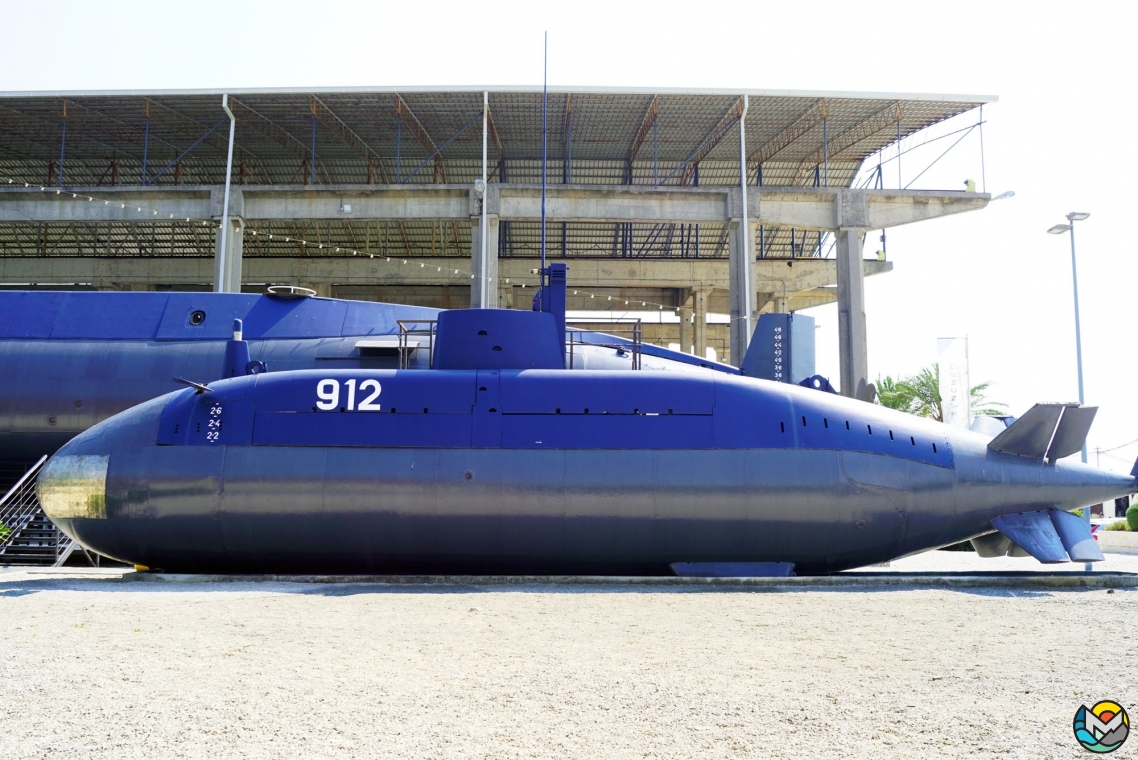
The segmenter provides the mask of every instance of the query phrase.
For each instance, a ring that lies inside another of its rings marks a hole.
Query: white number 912
[[[361,395],[369,390],[373,391],[356,405],[357,380],[353,378],[342,381],[346,391],[346,403],[343,408],[348,411],[381,411],[381,405],[376,402],[381,392],[381,385],[376,379],[367,379],[358,384]],[[325,379],[318,382],[316,391],[318,399],[317,408],[326,411],[336,410],[340,405],[340,383],[333,379]]]

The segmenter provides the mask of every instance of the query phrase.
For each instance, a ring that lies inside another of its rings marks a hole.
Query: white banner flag
[[[940,377],[940,390],[944,424],[966,429],[971,426],[970,392],[968,362],[967,337],[938,338],[937,342]]]

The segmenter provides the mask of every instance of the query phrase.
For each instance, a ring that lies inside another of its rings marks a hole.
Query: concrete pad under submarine
[[[861,402],[791,385],[717,373],[566,370],[550,314],[460,309],[440,315],[434,368],[422,370],[305,370],[237,377],[157,398],[94,426],[61,449],[38,479],[41,502],[58,525],[84,545],[126,562],[176,571],[647,575],[756,572],[762,562],[771,574],[837,572],[1000,531],[1012,546],[1053,562],[1055,543],[1036,516],[1004,521],[1008,515],[1041,514],[1069,556],[1083,560],[1086,540],[1075,525],[1050,515],[1136,491],[1136,479],[1058,460],[1087,422],[1081,406],[1041,405],[993,439]]]

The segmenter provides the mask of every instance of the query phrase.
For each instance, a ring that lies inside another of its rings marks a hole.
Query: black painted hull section
[[[514,573],[666,573],[672,561],[789,561],[808,572],[831,571],[882,560],[902,552],[907,526],[905,497],[889,500],[852,488],[841,474],[841,455],[836,451],[460,450],[255,447],[222,449],[149,447],[132,456],[113,453],[107,482],[108,520],[64,520],[64,529],[100,552],[134,563],[175,570]],[[951,472],[939,471],[950,502]]]
[[[954,511],[953,470],[865,452],[789,449],[620,450],[460,449],[251,446],[241,447],[158,446],[153,443],[165,398],[151,401],[74,439],[59,455],[110,454],[106,482],[106,519],[60,519],[59,526],[89,548],[131,563],[174,570],[249,572],[353,572],[666,574],[672,562],[794,561],[799,572],[828,572],[880,561],[948,539]],[[923,484],[918,515],[914,495],[901,489],[915,474]],[[856,481],[862,471],[885,472],[885,487]]]
[[[586,449],[235,445],[228,446],[156,445],[160,417],[171,396],[147,402],[90,429],[67,444],[56,458],[105,458],[105,518],[53,517],[63,530],[91,549],[126,562],[174,571],[283,573],[666,574],[674,562],[790,562],[799,574],[826,573],[876,563],[983,534],[997,515],[1038,509],[1070,509],[1132,491],[1134,480],[1076,465],[1046,464],[989,451],[977,435],[954,433],[955,469],[878,453],[820,448]],[[50,462],[39,480],[40,489],[60,484]]]

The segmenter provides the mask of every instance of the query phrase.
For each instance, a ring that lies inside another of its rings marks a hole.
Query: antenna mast
[[[548,104],[547,75],[548,41],[548,33],[547,30],[544,34],[543,72],[543,137],[542,170],[541,226],[541,267],[543,274],[546,267],[546,192],[547,180]]]

